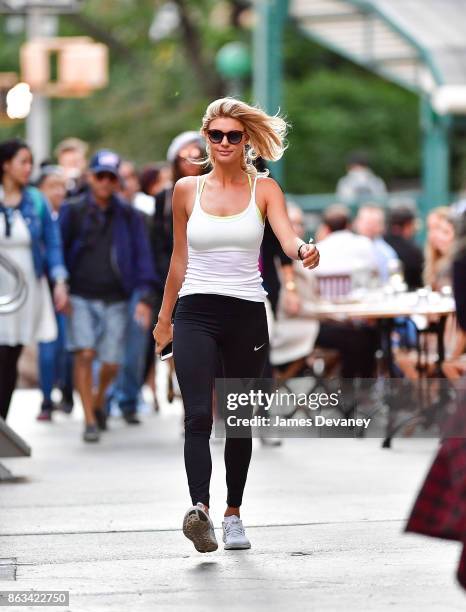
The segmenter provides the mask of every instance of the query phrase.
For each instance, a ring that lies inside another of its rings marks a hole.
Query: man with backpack
[[[118,197],[120,157],[112,151],[102,150],[94,154],[89,166],[88,179],[89,189],[84,193],[68,201],[60,211],[60,221],[65,259],[69,273],[71,308],[68,329],[68,348],[75,353],[75,386],[80,394],[84,410],[86,424],[83,437],[86,442],[95,442],[99,440],[99,430],[106,430],[106,415],[103,407],[107,388],[116,375],[122,358],[128,311],[128,302],[137,290],[140,297],[133,316],[141,326],[148,329],[151,323],[154,293],[160,284],[155,272],[143,220],[141,214]],[[92,364],[96,357],[101,365],[97,390],[93,394],[93,375]]]

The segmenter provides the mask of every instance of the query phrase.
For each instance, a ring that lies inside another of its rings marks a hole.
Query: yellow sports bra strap
[[[200,183],[199,198],[200,198],[203,191],[207,176],[201,176],[200,179]]]

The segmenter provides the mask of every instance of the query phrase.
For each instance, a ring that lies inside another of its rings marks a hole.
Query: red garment
[[[457,572],[457,578],[461,586],[465,589],[466,589],[466,543],[463,547],[463,548]]]
[[[432,465],[415,502],[405,529],[408,532],[413,532],[440,538],[461,541],[464,546],[457,573],[457,578],[462,587],[466,589],[466,438],[450,438],[443,442]]]

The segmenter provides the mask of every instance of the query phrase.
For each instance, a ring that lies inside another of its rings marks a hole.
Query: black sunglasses
[[[215,144],[220,144],[225,136],[226,136],[229,143],[235,145],[239,144],[242,140],[244,131],[237,130],[233,130],[228,132],[224,132],[220,130],[213,129],[207,131],[208,136],[210,141]]]

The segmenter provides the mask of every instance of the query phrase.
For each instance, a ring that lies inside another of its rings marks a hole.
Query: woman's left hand
[[[319,251],[315,245],[307,244],[301,249],[301,253],[303,265],[306,268],[312,269],[318,266],[320,257]]]
[[[68,292],[65,284],[61,282],[57,282],[54,287],[53,294],[55,309],[59,312],[63,312],[67,309],[69,302]]]

